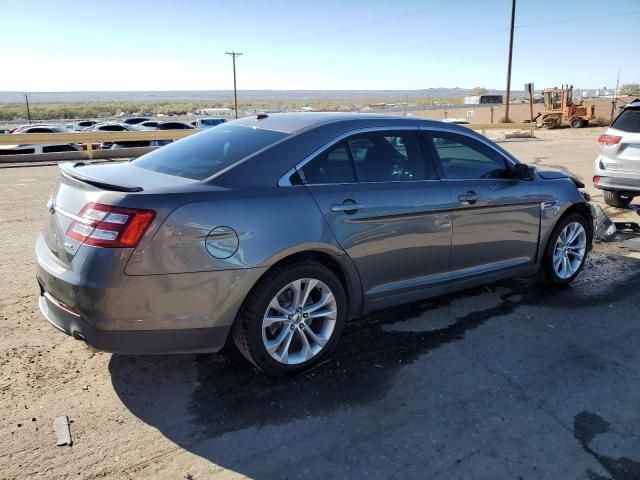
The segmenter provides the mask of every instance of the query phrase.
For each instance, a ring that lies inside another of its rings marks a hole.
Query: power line
[[[515,29],[542,26],[559,23],[565,23],[618,16],[633,16],[640,15],[640,12],[629,12],[627,13],[601,16],[597,16],[562,20],[551,22],[546,22],[533,24],[519,25],[514,26]],[[463,35],[457,35],[446,40],[447,45],[471,38],[477,38],[509,31],[509,27],[477,32],[473,32]],[[426,42],[403,46],[402,51],[404,52],[426,48],[430,46],[436,46],[442,43],[442,39],[433,39]],[[377,51],[378,54],[395,53],[398,51],[396,47]]]
[[[633,16],[640,15],[640,12],[628,12],[624,13],[620,13],[604,15],[593,16],[576,18],[568,19],[546,22],[518,25],[514,28],[525,28],[541,26],[560,24],[575,22],[590,20],[595,19],[599,19],[624,16]]]
[[[319,32],[303,37],[297,37],[296,43],[307,40],[319,40],[336,34],[345,33],[349,33],[382,25],[386,25],[396,23],[400,21],[420,19],[434,12],[439,12],[460,6],[465,3],[471,0],[459,0],[457,1],[444,3],[434,7],[424,8],[388,17],[383,18],[373,21],[342,28],[327,32]],[[284,40],[261,46],[261,49],[276,47],[282,45],[287,45],[291,44],[291,40]],[[467,7],[481,2],[484,0],[476,0],[468,3]]]
[[[231,51],[233,52],[224,52],[228,55],[232,56],[233,66],[233,73],[234,95],[234,102],[235,118],[238,119],[238,102],[237,97],[236,74],[236,57],[244,55],[240,52]]]

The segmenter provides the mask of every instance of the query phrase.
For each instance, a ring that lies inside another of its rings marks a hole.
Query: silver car
[[[602,150],[595,161],[595,173],[593,181],[595,187],[603,190],[603,197],[607,204],[616,207],[625,208],[630,204],[634,197],[640,195],[640,99],[626,105],[605,133],[598,138]]]
[[[580,273],[593,240],[590,207],[572,179],[559,172],[541,172],[519,162],[499,146],[463,126],[413,118],[355,114],[297,113],[253,116],[221,125],[161,148],[129,163],[61,166],[59,183],[50,199],[47,225],[36,244],[41,311],[54,327],[101,350],[125,353],[166,353],[218,351],[230,336],[247,359],[268,374],[286,374],[305,370],[331,353],[347,320],[366,311],[430,297],[513,276],[540,274],[552,287],[567,285]]]

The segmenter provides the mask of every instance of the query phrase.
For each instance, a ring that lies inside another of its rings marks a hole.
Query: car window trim
[[[492,181],[501,180],[508,180],[506,179],[494,179],[488,178],[470,179],[450,178],[445,175],[440,157],[431,137],[430,132],[440,132],[463,136],[473,141],[474,140],[495,152],[502,158],[508,171],[512,173],[516,166],[519,162],[509,155],[507,155],[484,138],[479,138],[475,135],[471,135],[466,132],[444,128],[434,127],[422,128],[423,137],[431,156],[433,156],[434,162],[438,175],[441,180],[456,181],[471,180],[475,181],[480,180],[488,180]]]
[[[406,183],[411,182],[406,180],[372,181],[360,181],[356,175],[356,182],[324,183],[308,183],[302,170],[305,165],[314,159],[319,155],[330,149],[340,142],[346,140],[348,137],[364,133],[396,132],[401,131],[410,132],[418,137],[415,139],[420,147],[420,141],[419,135],[420,129],[416,124],[415,126],[382,126],[358,128],[347,131],[335,137],[321,146],[308,155],[285,173],[278,181],[277,185],[281,187],[311,186],[332,185],[376,184],[385,183]],[[425,171],[427,174],[431,171],[427,162],[433,161],[426,156],[421,148],[420,149],[422,160],[425,164]],[[297,172],[303,183],[302,185],[295,185],[291,183],[290,177]],[[429,178],[412,181],[433,181],[439,179]],[[349,153],[351,148],[348,148]]]

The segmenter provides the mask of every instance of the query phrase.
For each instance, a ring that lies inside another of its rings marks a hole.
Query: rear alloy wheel
[[[556,226],[551,236],[543,259],[542,270],[547,284],[554,286],[564,286],[569,284],[579,273],[583,267],[586,259],[589,242],[587,221],[582,215],[574,213],[561,220]]]
[[[627,208],[635,196],[625,194],[620,192],[604,190],[603,195],[605,203],[611,206],[619,208]]]
[[[248,296],[242,311],[234,326],[233,335],[236,344],[243,355],[263,372],[275,375],[291,374],[306,370],[326,357],[335,347],[346,317],[346,297],[343,287],[332,271],[318,263],[306,261],[283,266],[265,275]]]

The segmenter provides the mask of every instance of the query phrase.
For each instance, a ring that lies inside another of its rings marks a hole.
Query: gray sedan
[[[41,312],[54,327],[101,350],[124,353],[168,353],[218,351],[231,336],[242,354],[259,369],[270,374],[288,374],[307,369],[332,353],[346,320],[367,311],[442,294],[513,276],[538,275],[553,287],[565,287],[580,273],[593,240],[590,207],[574,180],[559,172],[542,172],[521,163],[497,145],[463,126],[405,117],[319,113],[254,115],[185,138],[127,163],[92,165],[61,165],[59,182],[48,204],[48,222],[36,245]]]

